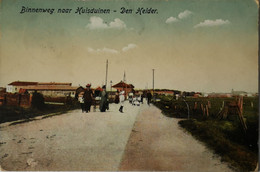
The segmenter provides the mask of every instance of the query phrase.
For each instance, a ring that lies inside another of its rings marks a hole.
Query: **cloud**
[[[93,53],[107,53],[116,54],[120,53],[116,50],[114,49],[110,49],[105,47],[102,49],[96,49],[96,50],[92,48],[88,48],[88,52]]]
[[[126,24],[121,20],[117,18],[115,19],[113,20],[115,21],[110,22],[109,27],[110,28],[122,29],[126,28]]]
[[[125,52],[131,49],[133,49],[137,47],[137,45],[135,44],[128,44],[127,46],[122,48],[122,51]]]
[[[92,30],[99,29],[124,29],[126,28],[126,24],[121,20],[119,18],[115,18],[114,21],[113,21],[108,24],[101,18],[99,17],[93,16],[91,17],[90,18],[90,22],[86,27]]]
[[[184,19],[187,18],[193,14],[191,11],[187,10],[185,10],[185,11],[178,14],[178,18],[174,17],[172,17],[172,16],[168,18],[165,22],[166,22],[166,24],[174,23]]]
[[[87,28],[92,29],[104,29],[108,28],[108,25],[104,23],[102,18],[94,16],[90,17],[90,22],[87,26]]]
[[[187,10],[186,10],[183,12],[179,13],[178,17],[179,19],[183,19],[187,18],[193,14],[191,11]]]
[[[88,48],[88,52],[93,53],[107,53],[114,54],[118,54],[121,52],[117,50],[104,47],[103,49],[94,49],[90,47]],[[126,46],[122,48],[122,52],[125,52],[131,50],[129,49],[133,49],[137,47],[137,45],[132,43],[131,43]]]
[[[213,20],[205,20],[204,22],[200,22],[200,23],[194,26],[194,28],[203,27],[212,27],[217,26],[226,25],[230,24],[229,20],[216,19],[215,21]]]
[[[169,17],[165,22],[168,24],[176,22],[178,22],[178,19],[174,17]]]

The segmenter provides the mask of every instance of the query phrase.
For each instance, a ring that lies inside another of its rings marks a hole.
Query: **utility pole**
[[[125,85],[125,100],[127,97],[127,90],[126,79],[125,70],[124,72],[123,81]]]
[[[126,82],[126,77],[125,72],[124,70],[123,82]]]
[[[155,69],[152,69],[153,73],[153,97],[154,95],[154,73]]]
[[[110,92],[112,92],[112,79],[110,82]]]
[[[111,99],[112,97],[112,79],[110,82],[110,95],[109,93]]]
[[[108,59],[106,62],[106,73],[105,84],[107,87],[107,81],[108,69]]]

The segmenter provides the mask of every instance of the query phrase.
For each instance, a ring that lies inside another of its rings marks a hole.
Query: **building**
[[[37,83],[39,82],[35,82],[19,81],[15,81],[11,83],[6,86],[6,92],[9,93],[18,93],[20,89],[26,86],[31,86],[39,84]]]
[[[55,97],[64,97],[68,96],[75,97],[75,94],[76,90],[78,87],[67,86],[61,85],[37,85],[33,86],[26,86],[22,88],[26,90],[29,91],[27,92],[31,94],[36,91],[44,95],[44,96]]]
[[[167,95],[165,96],[172,95],[173,96],[174,95],[174,91],[170,90],[156,90],[155,89],[154,94],[161,95]]]
[[[16,81],[7,85],[7,92],[10,93],[30,93],[30,94],[36,91],[43,94],[44,96],[57,97],[64,97],[69,96],[74,97],[75,95],[76,89],[79,87],[74,87],[73,88],[72,83],[66,83],[48,82],[32,82],[20,81]]]
[[[72,86],[72,83],[64,83],[50,82],[40,82],[36,85],[53,85],[66,86]]]
[[[112,86],[112,88],[114,88],[118,90],[120,93],[123,89],[125,91],[126,95],[127,95],[132,92],[134,92],[134,86],[132,84],[128,84],[122,81],[120,81],[120,82]]]
[[[92,91],[94,95],[94,97],[99,97],[100,93],[103,89],[99,86],[96,88],[91,88]],[[76,96],[75,94],[76,98],[77,98],[78,95],[82,94],[83,96],[83,93],[87,90],[81,86],[77,88],[75,92],[76,92]]]

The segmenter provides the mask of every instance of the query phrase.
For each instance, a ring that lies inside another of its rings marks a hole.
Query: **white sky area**
[[[71,82],[74,86],[90,84],[94,87],[105,85],[106,60],[108,60],[108,88],[111,80],[114,85],[121,81],[125,71],[127,83],[133,84],[138,89],[152,88],[152,69],[155,69],[155,88],[162,89],[173,89],[183,91],[216,92],[231,92],[231,89],[250,92],[258,92],[258,43],[257,20],[257,8],[248,9],[242,12],[239,6],[233,6],[229,12],[224,4],[218,8],[212,9],[212,14],[208,8],[198,8],[199,2],[193,6],[175,5],[164,3],[153,3],[160,13],[155,15],[132,15],[116,13],[112,15],[84,15],[78,16],[71,14],[55,14],[51,15],[43,14],[18,14],[21,5],[6,5],[1,15],[4,20],[0,23],[0,86],[5,86],[14,81],[63,82]],[[244,6],[243,1],[239,1],[239,5]],[[95,6],[101,7],[102,3]],[[31,1],[23,1],[28,3]]]

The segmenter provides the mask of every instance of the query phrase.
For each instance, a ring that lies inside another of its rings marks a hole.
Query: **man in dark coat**
[[[119,102],[119,91],[117,89],[115,97],[115,103],[118,104]]]
[[[100,101],[100,107],[99,107],[101,112],[105,112],[108,106],[108,93],[106,91],[106,86],[105,85],[101,88],[103,89],[100,93],[101,100]]]
[[[141,97],[141,102],[143,105],[143,101],[144,95],[142,92]]]
[[[86,113],[90,112],[90,110],[93,98],[93,93],[91,89],[90,90],[91,85],[89,84],[86,85],[87,89],[85,91],[83,96],[84,100],[84,105]]]
[[[149,90],[147,93],[147,102],[149,106],[151,101],[152,95],[150,91]]]

